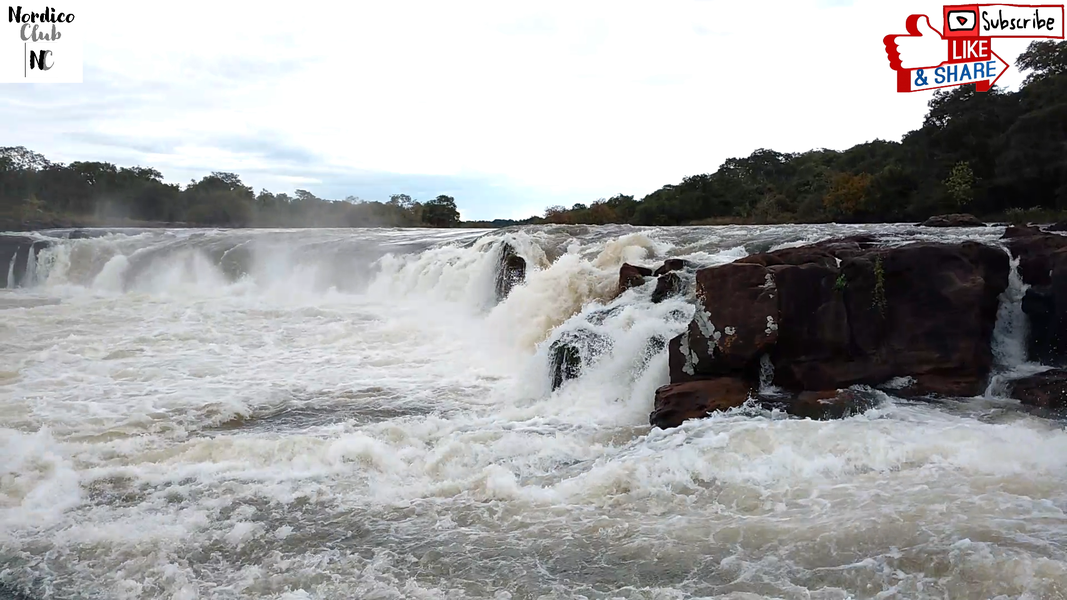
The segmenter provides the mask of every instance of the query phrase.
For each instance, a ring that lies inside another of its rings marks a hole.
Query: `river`
[[[622,261],[657,266],[665,257],[682,257],[704,266],[725,263],[754,252],[858,233],[878,234],[886,243],[972,239],[995,244],[1003,228],[936,230],[896,224],[663,228],[542,226],[502,230],[127,230],[89,239],[58,239],[31,259],[22,287],[0,290],[0,598],[532,599],[537,598],[637,599],[1056,598],[1067,596],[1067,438],[1063,422],[1024,411],[992,386],[982,397],[937,402],[905,400],[881,390],[881,404],[859,416],[824,423],[751,407],[660,431],[647,425],[655,389],[667,382],[667,353],[653,342],[681,334],[694,314],[686,297],[651,303],[651,283],[614,298]],[[593,329],[607,342],[578,378],[552,392],[548,349],[552,341],[577,328]],[[1003,298],[996,341],[999,375],[1035,368],[1024,360],[1017,284]],[[526,282],[498,303],[493,282],[504,241],[528,261]]]

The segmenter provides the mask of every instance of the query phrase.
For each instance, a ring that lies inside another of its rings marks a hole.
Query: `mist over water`
[[[652,283],[614,297],[622,262],[654,266],[667,257],[683,257],[703,266],[729,262],[752,252],[869,232],[891,243],[972,239],[995,244],[1002,229],[931,230],[889,225],[694,228],[534,227],[510,230],[133,230],[91,239],[59,240],[35,257],[24,288],[0,290],[0,593],[37,598],[643,598],[1057,598],[1067,596],[1067,436],[1061,422],[1027,413],[1002,396],[1004,380],[1043,367],[1026,362],[1021,282],[1014,273],[1002,299],[994,343],[998,366],[985,397],[938,403],[906,401],[885,390],[879,407],[846,420],[819,423],[746,407],[666,431],[648,428],[655,388],[667,382],[666,341],[686,329],[694,310],[685,297],[651,303]],[[548,347],[568,334],[598,340],[581,377],[551,392]],[[498,304],[493,285],[504,241],[528,261],[526,282]]]

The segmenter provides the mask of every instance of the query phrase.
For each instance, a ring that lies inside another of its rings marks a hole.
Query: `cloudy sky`
[[[396,192],[424,200],[443,193],[455,196],[464,218],[527,217],[549,205],[591,201],[621,192],[641,196],[688,175],[713,171],[726,159],[764,147],[784,151],[845,147],[878,138],[896,140],[919,125],[931,94],[897,94],[881,40],[888,33],[902,33],[909,13],[929,14],[934,27],[941,28],[941,3],[892,0],[800,0],[729,2],[715,0],[480,2],[454,1],[244,2],[225,0],[177,2],[56,0],[48,5],[75,13],[84,30],[84,84],[0,84],[1,145],[25,145],[57,161],[96,160],[157,167],[170,182],[185,183],[215,170],[238,172],[248,185],[278,192],[304,188],[322,197],[381,200]],[[993,49],[1012,65],[1027,42],[997,39]],[[1012,68],[999,82],[1015,88],[1022,77]]]

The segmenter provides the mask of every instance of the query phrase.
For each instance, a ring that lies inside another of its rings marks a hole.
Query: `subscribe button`
[[[960,5],[944,7],[944,37],[1037,38],[1064,39],[1064,5],[1025,5],[990,4],[988,5]]]

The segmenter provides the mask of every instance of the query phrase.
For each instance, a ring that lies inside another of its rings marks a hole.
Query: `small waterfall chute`
[[[17,258],[17,252],[12,254],[8,267],[7,272],[5,283],[5,288],[16,288],[15,275],[15,266]]]
[[[996,322],[993,333],[991,347],[994,359],[994,369],[986,390],[986,396],[1005,396],[1010,381],[1043,370],[1042,366],[1028,363],[1027,343],[1029,330],[1029,320],[1022,307],[1024,298],[1030,286],[1024,282],[1019,271],[1020,257],[1011,257],[1008,285],[1000,296]]]

